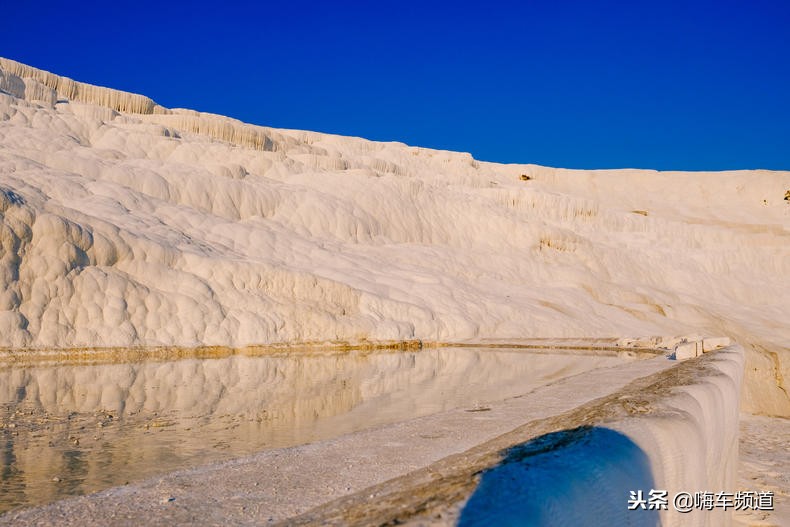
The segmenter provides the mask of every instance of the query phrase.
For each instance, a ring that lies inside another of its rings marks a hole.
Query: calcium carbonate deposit
[[[166,109],[141,96],[84,84],[0,58],[0,346],[7,348],[161,345],[242,345],[335,340],[347,341],[413,339],[452,341],[500,338],[703,334],[731,336],[748,350],[743,408],[768,414],[790,416],[785,380],[790,374],[787,319],[790,312],[790,229],[790,173],[760,170],[711,173],[683,173],[636,170],[583,171],[478,162],[469,155],[309,132],[271,129],[194,111]]]

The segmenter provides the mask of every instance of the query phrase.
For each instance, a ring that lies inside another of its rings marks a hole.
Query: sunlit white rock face
[[[676,173],[635,170],[581,171],[476,162],[470,155],[323,134],[257,127],[215,115],[162,108],[146,97],[87,85],[0,58],[0,346],[237,345],[329,339],[459,339],[552,336],[609,336],[695,333],[731,336],[747,346],[746,408],[790,416],[790,401],[778,385],[789,376],[786,320],[790,307],[790,203],[782,199],[790,186],[790,173],[758,170],[717,173]]]

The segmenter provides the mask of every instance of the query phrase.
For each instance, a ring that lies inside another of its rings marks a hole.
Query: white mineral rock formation
[[[493,338],[703,334],[727,335],[747,348],[744,408],[776,415],[790,415],[790,402],[782,380],[790,376],[787,323],[790,306],[790,206],[783,198],[790,183],[790,173],[760,170],[711,173],[689,173],[624,170],[585,171],[477,162],[469,155],[309,132],[268,129],[209,114],[162,108],[146,97],[88,85],[0,58],[0,346],[12,348],[153,345],[238,345],[315,340],[404,339],[455,340]]]

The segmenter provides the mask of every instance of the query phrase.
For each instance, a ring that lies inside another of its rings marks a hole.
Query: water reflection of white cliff
[[[460,407],[470,407],[524,393],[555,380],[621,361],[617,358],[456,348],[407,352],[393,352],[293,355],[259,357],[235,356],[218,359],[184,359],[175,361],[90,365],[64,365],[0,369],[0,415],[2,419],[0,512],[16,506],[47,502],[71,494],[79,494],[173,470],[267,448],[277,448],[329,438],[365,428]]]

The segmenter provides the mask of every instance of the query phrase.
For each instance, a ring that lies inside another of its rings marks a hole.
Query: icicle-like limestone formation
[[[8,59],[0,57],[0,67],[10,74],[23,78],[33,79],[54,90],[59,97],[108,107],[121,112],[149,114],[164,109],[156,104],[150,98],[143,96],[109,88],[95,86],[75,81],[69,78],[60,76]]]
[[[188,110],[179,109],[145,116],[144,120],[164,125],[181,131],[203,135],[234,144],[259,150],[270,151],[275,151],[275,142],[265,128],[247,124],[222,116]]]
[[[259,150],[270,151],[276,150],[272,132],[263,127],[251,125],[222,116],[188,110],[170,110],[158,105],[150,98],[109,88],[95,86],[79,82],[8,59],[0,57],[0,66],[5,72],[0,79],[0,89],[12,95],[32,101],[39,101],[51,106],[55,104],[57,97],[105,107],[120,112],[147,116],[149,121],[165,125],[181,131],[203,135],[234,144]]]

